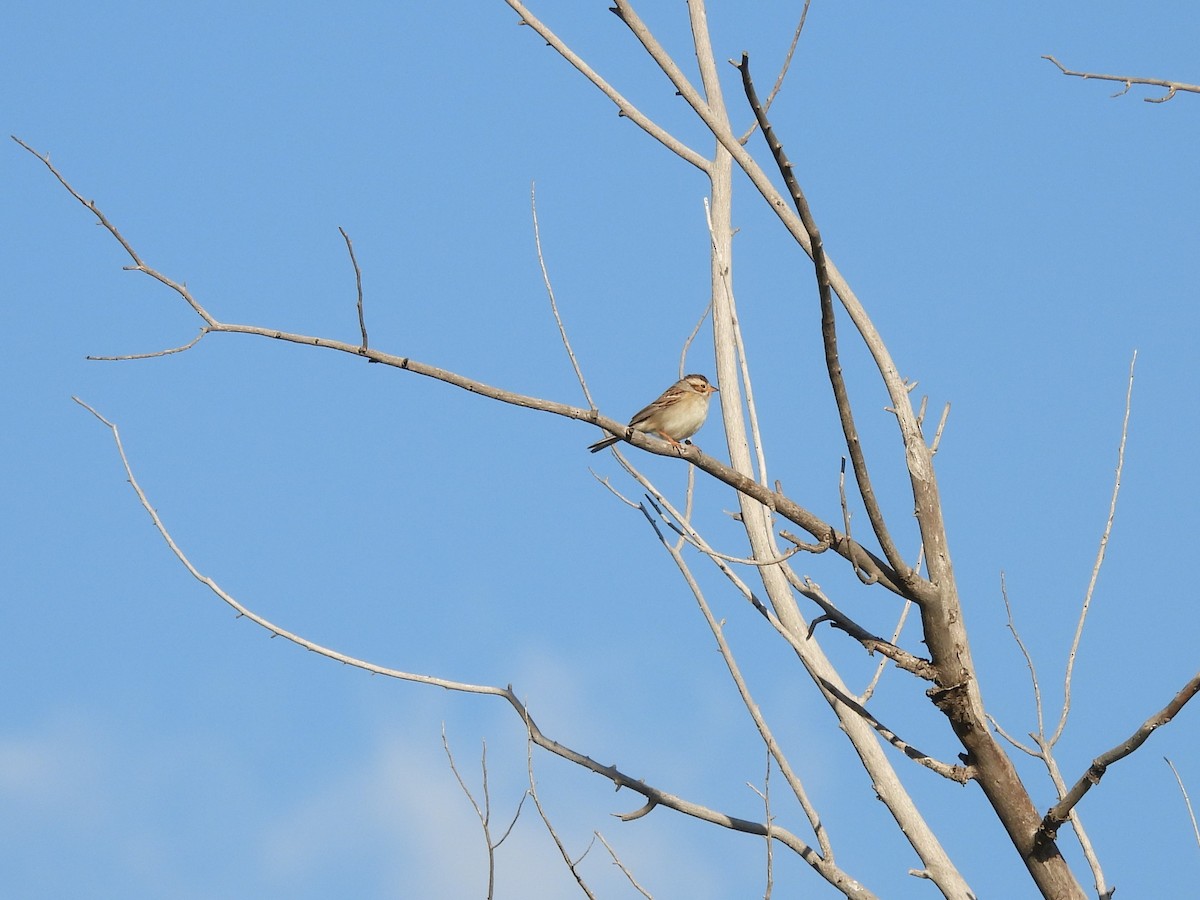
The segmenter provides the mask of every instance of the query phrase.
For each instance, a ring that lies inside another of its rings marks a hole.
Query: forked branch
[[[458,770],[450,748],[444,725],[442,731],[442,742],[451,769],[461,789],[471,804],[481,825],[485,842],[488,862],[488,900],[494,898],[495,880],[495,852],[509,836],[518,819],[529,791],[523,793],[510,823],[501,836],[494,840],[491,829],[490,791],[488,777],[486,741],[483,743],[481,757],[483,808],[477,801]]]
[[[1145,742],[1154,731],[1171,721],[1174,717],[1200,690],[1200,672],[1189,680],[1163,709],[1149,718],[1124,741],[1094,759],[1093,763],[1061,800],[1046,813],[1038,834],[1039,841],[1054,838],[1060,825],[1065,822],[1069,813],[1090,789],[1101,780],[1109,766],[1133,753]]]

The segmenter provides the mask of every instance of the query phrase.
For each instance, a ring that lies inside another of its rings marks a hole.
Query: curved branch
[[[330,649],[289,631],[250,610],[223,589],[212,578],[201,573],[174,540],[138,482],[126,455],[117,426],[76,396],[75,401],[86,409],[111,431],[128,481],[158,532],[175,556],[190,574],[236,612],[272,634],[322,656],[362,670],[390,678],[434,686],[458,692],[496,696],[505,699],[521,718],[533,743],[554,754],[611,781],[618,788],[627,788],[643,796],[650,802],[728,829],[762,837],[770,835],[807,860],[820,859],[815,850],[795,834],[781,827],[735,817],[687,800],[649,785],[626,774],[613,765],[605,765],[546,736],[537,725],[510,685],[505,687],[474,684],[384,667]],[[875,896],[865,889],[849,891],[842,887],[847,896],[870,898]]]
[[[1173,762],[1168,758],[1164,756],[1164,760],[1170,768],[1177,782],[1184,800],[1198,846],[1200,846],[1200,825],[1197,824],[1197,819],[1185,786],[1182,779]]]

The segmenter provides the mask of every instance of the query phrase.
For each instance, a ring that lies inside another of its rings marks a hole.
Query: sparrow
[[[688,438],[695,434],[706,421],[711,395],[719,389],[709,384],[706,376],[699,374],[689,374],[671,386],[653,402],[635,414],[629,422],[628,428],[641,433],[658,435],[674,447],[681,447],[680,441]],[[595,453],[618,442],[623,437],[608,437],[589,446],[589,451]]]

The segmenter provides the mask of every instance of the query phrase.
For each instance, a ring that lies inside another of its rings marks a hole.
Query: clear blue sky
[[[187,353],[140,362],[87,362],[84,356],[147,352],[187,343],[200,323],[170,291],[122,268],[123,252],[31,157],[11,143],[2,154],[3,274],[0,592],[0,881],[10,897],[484,897],[486,874],[478,827],[444,760],[441,725],[473,786],[486,739],[496,820],[506,821],[525,783],[523,728],[504,703],[375,678],[307,653],[237,618],[176,563],[129,491],[108,432],[69,398],[78,394],[119,425],[140,482],[195,564],[255,611],[310,639],[386,666],[516,688],[550,736],[687,798],[755,818],[764,757],[692,601],[645,523],[595,482],[588,466],[633,493],[611,458],[584,453],[595,428],[486,402],[441,384],[343,356],[241,336],[211,335]],[[1193,3],[868,4],[816,2],[774,117],[835,259],[874,315],[905,375],[952,413],[938,462],[955,560],[987,701],[1012,733],[1034,727],[1027,674],[1003,622],[1001,570],[1051,704],[1107,510],[1131,353],[1140,351],[1123,494],[1078,666],[1074,712],[1059,758],[1068,780],[1165,703],[1195,670],[1200,627],[1190,566],[1200,522],[1196,465],[1200,96],[1158,105],[1056,72],[1042,53],[1074,68],[1200,81],[1200,7]],[[356,341],[353,280],[338,225],[352,235],[363,271],[371,344],[515,390],[582,404],[548,309],[534,255],[528,195],[535,180],[544,246],[565,321],[602,410],[623,419],[674,380],[679,347],[706,302],[705,181],[624,120],[501,2],[461,4],[8,5],[0,16],[3,127],[45,153],[113,219],[150,264],[186,283],[217,318]],[[810,269],[741,183],[735,280],[775,477],[817,514],[837,518],[838,435],[821,358]],[[712,602],[833,833],[841,864],[887,898],[934,896],[930,885],[901,875],[917,861],[888,825],[813,689],[758,619],[696,560]],[[728,898],[761,895],[761,842],[660,812],[626,825],[609,816],[641,805],[596,777],[541,754],[535,760],[545,805],[576,854],[599,828],[655,897]],[[1196,882],[1200,859],[1165,753],[1200,797],[1200,719],[1191,707],[1133,758],[1115,767],[1079,808],[1120,896],[1174,896]],[[535,11],[637,104],[705,152],[710,144],[606,3],[535,3]],[[981,896],[1030,896],[1023,872],[973,788],[959,789],[897,759],[897,767]],[[499,852],[497,898],[579,896],[531,808]],[[772,78],[797,15],[715,3],[710,13],[719,57],[749,52],[762,82]],[[923,750],[952,759],[957,745],[908,677],[890,670],[873,709]],[[847,353],[890,513],[908,522],[881,394]],[[889,631],[896,605],[881,592],[852,592],[836,563],[818,558],[800,566],[873,628]],[[702,484],[698,520],[725,552],[742,553],[726,488]],[[644,4],[642,15],[686,64],[689,56],[683,5]],[[800,862],[777,854],[776,898],[833,895]],[[605,897],[632,895],[597,848],[583,872]],[[865,683],[872,661],[829,635],[851,683]],[[665,488],[682,488],[683,467],[654,457],[644,467]],[[1042,771],[1019,763],[1041,806],[1053,799]],[[711,341],[700,339],[689,367],[712,374]],[[696,441],[725,455],[715,418]]]

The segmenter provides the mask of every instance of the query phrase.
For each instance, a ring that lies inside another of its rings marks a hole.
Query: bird
[[[681,447],[680,441],[688,438],[695,434],[705,422],[712,394],[720,389],[709,383],[703,374],[688,374],[671,386],[653,402],[635,414],[629,422],[628,428],[641,433],[658,435],[675,447]],[[588,446],[589,451],[595,453],[618,442],[623,437],[608,437]]]

